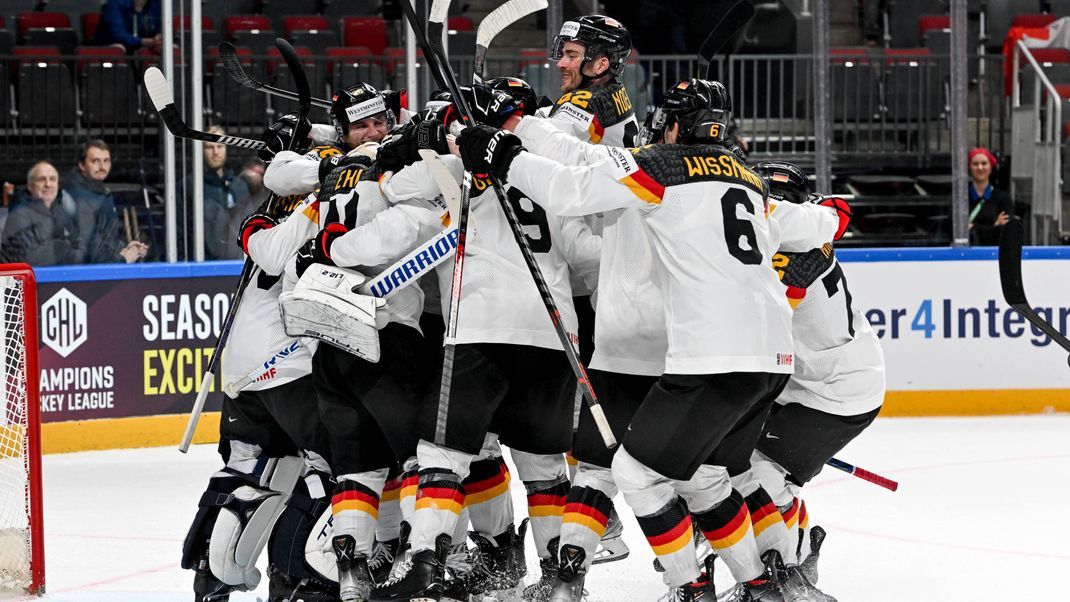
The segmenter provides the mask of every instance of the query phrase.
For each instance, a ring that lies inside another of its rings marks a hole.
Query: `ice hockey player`
[[[796,365],[795,371],[771,412],[751,459],[752,466],[738,487],[745,492],[756,489],[763,499],[746,498],[753,516],[775,514],[759,509],[768,504],[777,508],[788,530],[775,523],[762,532],[754,523],[759,549],[779,549],[791,572],[797,562],[803,574],[791,577],[816,582],[818,550],[825,532],[818,526],[807,537],[802,522],[806,512],[799,492],[833,456],[871,424],[881,408],[885,390],[884,360],[878,338],[862,313],[853,304],[847,281],[830,242],[802,252],[781,251],[773,256],[773,265],[786,289],[787,299],[794,309],[793,325]],[[843,218],[835,239],[841,235],[851,214],[842,199],[813,196],[805,173],[792,163],[762,162],[753,169],[769,183],[771,204],[780,204],[771,213],[775,220],[785,204],[817,202],[838,208]],[[796,549],[811,550],[810,558],[796,558]]]
[[[330,109],[333,125],[312,124],[309,135],[315,145],[302,154],[286,150],[276,144],[268,144],[275,154],[264,175],[265,186],[280,195],[305,194],[317,188],[330,170],[342,164],[359,161],[358,155],[373,158],[377,146],[396,125],[408,121],[409,113],[402,108],[405,92],[378,91],[368,83],[359,83],[334,92]],[[333,161],[322,161],[333,157]]]
[[[571,133],[578,139],[596,144],[600,143],[622,147],[632,147],[639,130],[631,102],[624,86],[619,81],[632,50],[630,34],[617,20],[601,15],[588,15],[564,22],[549,53],[561,73],[561,94],[548,115],[554,124]]]
[[[780,599],[780,563],[775,551],[760,559],[743,498],[730,482],[729,467],[746,466],[765,418],[792,371],[791,311],[770,263],[780,236],[766,215],[766,184],[720,143],[721,125],[715,114],[730,108],[730,101],[720,84],[693,79],[673,86],[681,101],[667,109],[663,143],[632,150],[585,145],[549,128],[542,134],[561,147],[578,144],[587,157],[579,166],[567,166],[525,150],[518,137],[486,126],[466,128],[456,141],[467,170],[487,171],[519,188],[533,190],[533,200],[557,215],[577,215],[629,207],[638,209],[654,249],[654,280],[662,291],[669,342],[664,373],[645,398],[613,460],[613,475],[665,570],[676,600],[716,600],[711,579],[694,586],[701,573],[692,550],[691,514],[741,586],[740,599]],[[833,211],[825,210],[824,226],[830,235],[839,221]]]
[[[254,261],[254,272],[239,307],[224,353],[223,374],[224,397],[220,427],[220,451],[226,466],[211,478],[184,546],[182,566],[196,570],[194,587],[198,602],[227,601],[230,592],[254,589],[261,576],[255,565],[266,541],[268,546],[269,600],[278,601],[297,595],[308,602],[337,600],[333,562],[319,556],[305,557],[306,542],[316,539],[311,526],[329,506],[325,491],[330,489],[329,448],[312,384],[310,351],[284,332],[278,310],[281,269],[306,238],[301,232],[313,224],[303,211],[310,204],[300,196],[276,198],[246,218],[240,228],[237,244]],[[285,149],[292,137],[305,141],[310,124],[287,114],[265,134]],[[269,151],[260,155],[267,162],[273,157]]]
[[[439,599],[447,586],[443,579],[444,556],[466,491],[464,484],[492,432],[511,448],[519,477],[527,488],[533,535],[539,548],[548,549],[548,537],[556,534],[568,484],[563,453],[570,447],[574,397],[572,372],[488,178],[475,178],[470,218],[476,227],[469,231],[466,246],[465,278],[456,339],[457,345],[448,405],[439,403],[439,389],[429,390],[429,428],[418,448],[420,472],[418,501],[410,540],[414,554],[410,570],[399,580],[375,590],[373,600]],[[507,201],[525,225],[525,237],[535,254],[566,329],[574,336],[576,325],[569,284],[569,265],[584,273],[596,270],[599,243],[581,219],[554,217],[526,199],[522,191],[509,188]],[[481,520],[475,506],[469,506],[473,525],[479,532],[474,536],[489,576],[481,586],[494,590],[517,587],[521,575],[515,553],[523,541],[513,530],[511,513],[492,512]],[[515,103],[489,87],[475,87],[470,104],[479,114],[477,120],[500,123],[516,111]],[[426,187],[431,183],[422,163],[415,163],[393,177],[389,186],[398,189],[406,176],[415,188]],[[452,265],[439,268],[439,285],[444,292],[451,289]],[[458,160],[444,156],[459,181],[463,168]],[[507,483],[496,482],[494,495],[507,495]],[[481,484],[468,494],[490,492]],[[490,517],[493,530],[479,523]],[[449,296],[444,294],[443,308],[448,310]],[[495,483],[495,475],[488,475],[486,483]]]

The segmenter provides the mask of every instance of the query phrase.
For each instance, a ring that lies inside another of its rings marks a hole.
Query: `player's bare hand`
[[[996,226],[1001,226],[1006,224],[1010,219],[1009,215],[1005,212],[1000,212],[996,218],[994,224]]]

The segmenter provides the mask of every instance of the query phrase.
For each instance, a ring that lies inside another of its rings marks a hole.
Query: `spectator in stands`
[[[203,142],[204,170],[204,195],[203,193],[205,258],[210,260],[223,259],[239,256],[234,254],[234,236],[228,236],[229,213],[238,205],[244,205],[251,193],[245,181],[226,165],[227,157],[227,147],[222,144]],[[192,191],[193,173],[185,177],[184,184],[185,190]],[[221,135],[225,133],[221,127],[213,126],[206,131]],[[192,245],[192,237],[188,237],[187,243]],[[191,199],[187,198],[187,206],[190,206]]]
[[[147,48],[158,53],[162,45],[162,37],[161,0],[107,0],[101,8],[101,17],[95,36],[95,42],[99,45],[115,45],[123,47],[129,54],[141,48]]]
[[[64,187],[77,201],[87,204],[91,211],[85,213],[87,218],[92,217],[91,223],[79,225],[81,230],[90,234],[85,238],[86,254],[83,263],[132,263],[145,257],[149,246],[137,240],[132,240],[123,246],[120,237],[120,228],[113,196],[104,181],[110,173],[111,167],[110,149],[104,141],[94,138],[81,146],[77,165],[65,176]]]
[[[17,195],[11,208],[0,240],[4,262],[25,262],[35,266],[45,266],[80,263],[84,260],[85,249],[79,234],[78,222],[79,204],[71,195],[60,190],[58,171],[48,161],[40,161],[32,166],[28,172],[26,189]]]
[[[994,188],[990,181],[991,174],[998,164],[994,155],[987,149],[978,147],[970,150],[968,154],[969,169],[972,182],[969,188],[969,201],[970,205],[969,222],[971,244],[977,245],[998,245],[1001,228],[1014,214],[1014,204],[1008,193]]]

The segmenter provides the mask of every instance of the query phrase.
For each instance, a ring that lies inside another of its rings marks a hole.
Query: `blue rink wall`
[[[37,269],[40,336],[41,395],[44,451],[55,452],[178,444],[243,264],[232,261],[194,264],[97,265]],[[888,391],[882,416],[1021,414],[1070,411],[1070,373],[1065,352],[1004,303],[1000,289],[996,248],[919,248],[911,249],[837,249],[848,282],[849,303],[865,315],[881,339],[887,366]],[[1063,333],[1070,329],[1070,247],[1034,247],[1024,250],[1024,279],[1029,301]],[[211,383],[211,393],[195,441],[208,443],[217,439],[221,395],[219,381]],[[836,294],[848,305],[848,297],[839,286]]]

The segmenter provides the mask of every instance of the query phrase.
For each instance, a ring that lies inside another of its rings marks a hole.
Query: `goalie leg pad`
[[[280,310],[286,335],[315,338],[345,350],[370,362],[378,362],[380,357],[378,330],[384,327],[389,320],[384,300],[354,292],[367,279],[355,271],[315,264],[306,271],[293,290],[282,294],[279,299]]]
[[[272,532],[268,547],[269,563],[293,581],[315,579],[326,582],[336,578],[333,572],[334,558],[332,553],[328,561],[322,563],[318,555],[311,563],[306,551],[310,542],[319,541],[320,534],[313,528],[325,511],[330,515],[330,503],[324,491],[330,488],[329,477],[322,473],[313,473],[298,482]],[[330,551],[330,538],[328,534],[323,540],[326,549]]]
[[[213,526],[209,543],[209,566],[214,576],[225,584],[248,589],[254,589],[260,581],[260,573],[255,564],[269,537],[270,533],[298,479],[301,474],[304,462],[300,457],[288,456],[280,459],[272,459],[260,479],[261,486],[241,485],[225,498],[213,496],[211,500],[202,499],[202,505],[207,501],[220,506]]]

